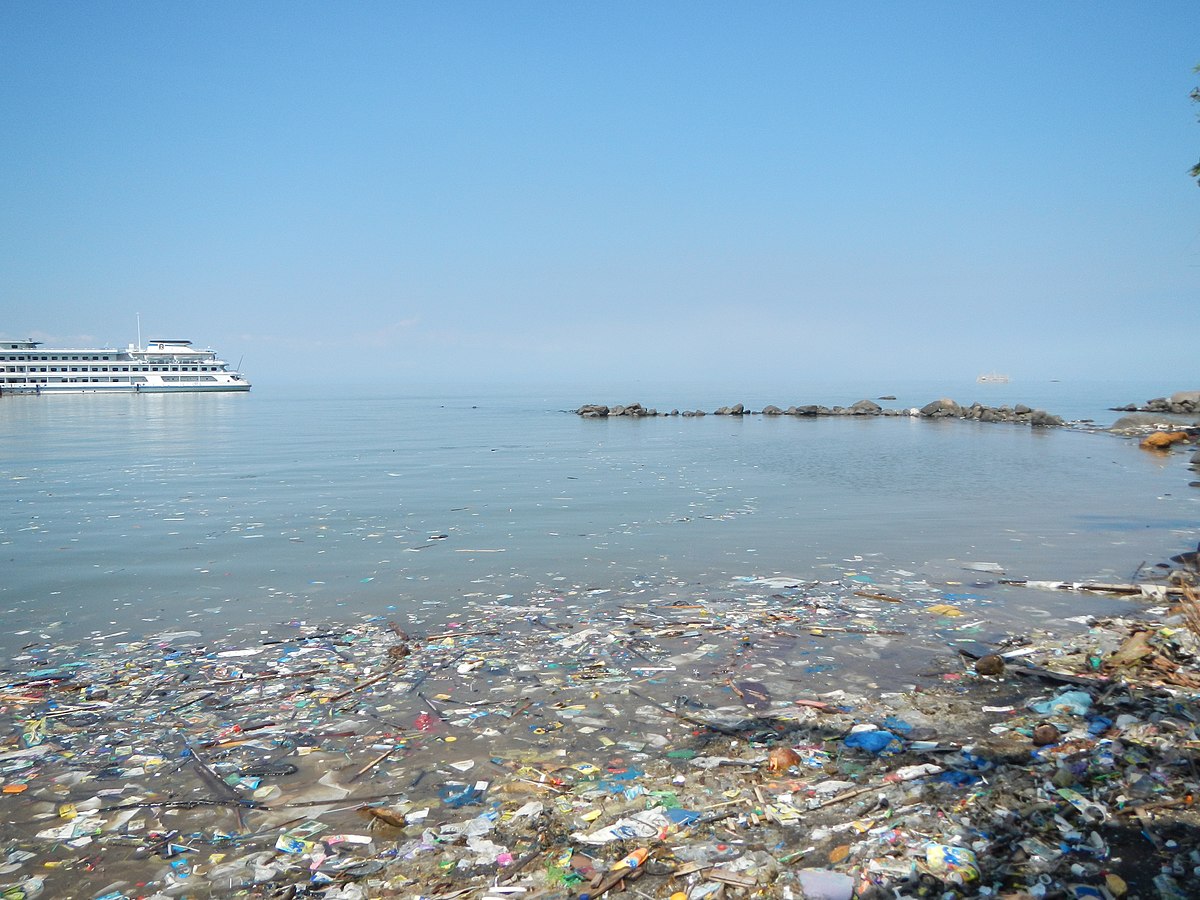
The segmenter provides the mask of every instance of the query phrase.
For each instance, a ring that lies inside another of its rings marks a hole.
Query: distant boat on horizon
[[[994,372],[980,374],[977,378],[977,383],[1010,383],[1010,378],[1008,375]]]

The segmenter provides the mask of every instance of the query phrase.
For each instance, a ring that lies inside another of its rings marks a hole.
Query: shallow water
[[[592,421],[562,412],[583,402],[630,402],[711,409],[726,403],[848,403],[869,395],[862,386],[708,397],[635,386],[616,396],[566,392],[401,396],[366,390],[341,394],[256,387],[249,395],[4,398],[0,553],[6,569],[0,593],[9,647],[35,632],[68,637],[117,632],[150,633],[181,624],[219,630],[287,620],[453,611],[467,599],[520,600],[536,591],[607,589],[660,598],[724,590],[736,579],[781,574],[795,579],[857,577],[864,583],[927,583],[985,592],[991,618],[1001,626],[1091,607],[1077,596],[999,588],[995,573],[964,568],[966,563],[993,562],[1010,577],[1128,581],[1135,571],[1195,545],[1200,536],[1197,501],[1184,454],[1150,455],[1128,440],[1084,431],[907,419],[717,417]],[[1069,417],[1105,419],[1104,405],[1147,399],[1146,388],[1043,385],[1023,391],[1025,402]],[[969,385],[955,399],[996,404],[1022,400],[1018,385]],[[904,390],[885,387],[903,408],[955,392],[922,385]]]

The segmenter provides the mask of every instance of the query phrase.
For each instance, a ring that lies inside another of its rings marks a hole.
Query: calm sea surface
[[[845,404],[891,392],[887,407],[919,406],[940,396],[987,403],[1024,402],[1073,419],[1114,420],[1105,407],[1163,394],[1151,385],[971,385],[836,385],[793,391],[735,393],[636,386],[612,393],[554,390],[514,393],[494,389],[445,395],[258,386],[247,395],[7,397],[0,400],[0,611],[4,615],[3,648],[10,652],[34,635],[71,639],[123,631],[133,636],[185,628],[208,631],[301,619],[333,621],[367,615],[401,617],[435,609],[445,616],[479,599],[520,605],[530,598],[604,591],[652,602],[732,590],[763,577],[958,588],[984,598],[996,627],[1017,627],[1031,617],[1071,615],[1096,607],[1077,595],[999,587],[988,563],[1017,578],[1129,580],[1141,564],[1154,565],[1200,541],[1200,491],[1188,486],[1187,454],[1151,455],[1129,440],[1086,431],[907,419],[684,418],[592,421],[563,412],[585,402],[643,402],[661,410],[812,403]]]

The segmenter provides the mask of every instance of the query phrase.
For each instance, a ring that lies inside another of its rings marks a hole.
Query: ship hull
[[[98,384],[94,385],[0,385],[0,394],[33,396],[67,394],[121,394],[249,392],[250,384],[196,385],[112,385]]]

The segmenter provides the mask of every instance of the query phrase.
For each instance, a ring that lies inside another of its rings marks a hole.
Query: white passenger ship
[[[43,348],[40,342],[29,340],[0,340],[0,393],[24,394],[249,391],[251,385],[240,372],[230,371],[227,363],[219,358],[214,350],[193,348],[190,340],[152,340],[144,347],[131,344],[125,349]]]

